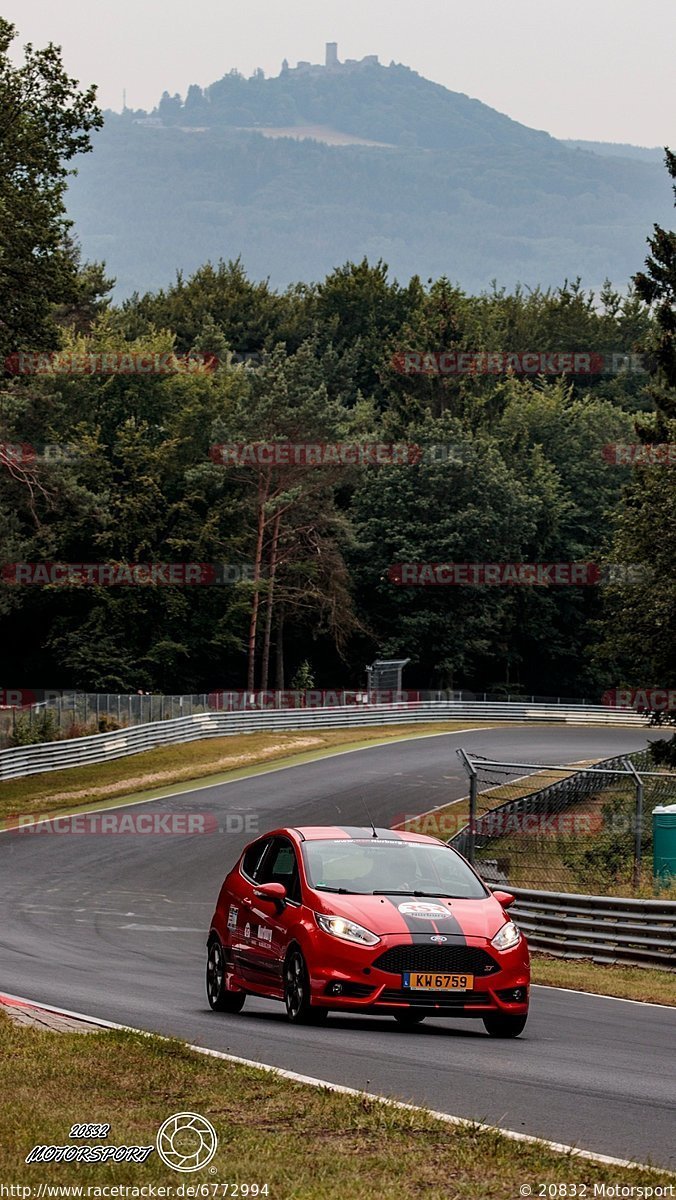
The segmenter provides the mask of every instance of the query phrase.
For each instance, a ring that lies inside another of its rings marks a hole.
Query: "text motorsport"
[[[35,1145],[25,1159],[25,1163],[85,1163],[89,1164],[100,1163],[144,1163],[155,1150],[155,1146],[133,1145],[118,1146],[101,1144],[72,1145]]]

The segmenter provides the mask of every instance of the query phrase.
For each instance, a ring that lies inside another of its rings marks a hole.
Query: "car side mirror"
[[[496,900],[500,903],[503,908],[507,909],[515,903],[515,897],[510,893],[500,890],[493,890],[492,894]]]
[[[276,882],[268,882],[257,886],[254,890],[254,893],[257,898],[275,906],[277,911],[281,911],[285,905],[287,897],[287,892],[286,888],[283,884]]]

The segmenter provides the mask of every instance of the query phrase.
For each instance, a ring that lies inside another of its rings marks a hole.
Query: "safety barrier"
[[[600,963],[621,963],[676,971],[676,901],[645,900],[628,898],[536,891],[509,887],[509,891],[516,897],[516,903],[511,910],[533,948],[558,957],[591,959]]]
[[[581,724],[647,725],[646,714],[600,706],[443,701],[317,708],[202,713],[189,717],[151,723],[84,737],[11,748],[0,751],[0,780],[109,761],[165,745],[250,732],[342,728],[443,721],[538,722]]]

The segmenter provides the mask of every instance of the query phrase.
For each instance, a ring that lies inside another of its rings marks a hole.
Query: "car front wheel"
[[[500,1038],[515,1038],[521,1034],[527,1022],[527,1015],[517,1015],[502,1014],[498,1015],[491,1015],[482,1019],[487,1032],[491,1037]]]
[[[214,1011],[236,1013],[240,1012],[245,1002],[246,992],[227,989],[225,982],[225,957],[223,948],[219,939],[215,937],[209,942],[208,949],[206,975],[206,988],[209,1005]]]
[[[301,1024],[318,1024],[324,1021],[328,1014],[328,1009],[312,1006],[309,975],[303,956],[299,948],[295,948],[289,953],[284,966],[284,998],[288,1018],[292,1023]]]

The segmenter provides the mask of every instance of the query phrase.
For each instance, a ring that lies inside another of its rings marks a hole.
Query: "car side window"
[[[277,838],[261,865],[261,869],[256,878],[257,883],[277,882],[285,886],[289,900],[300,904],[301,898],[299,869],[295,851],[293,845],[285,838]]]
[[[261,882],[258,873],[265,855],[271,844],[272,839],[267,838],[254,843],[246,852],[242,860],[241,869],[243,874],[250,880],[254,882]]]

